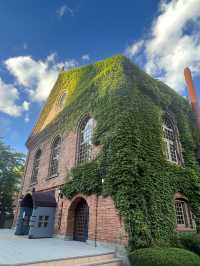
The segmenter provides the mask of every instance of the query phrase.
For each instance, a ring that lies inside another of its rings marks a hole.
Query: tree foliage
[[[6,145],[0,140],[0,226],[1,228],[4,224],[7,213],[11,214],[13,210],[13,201],[18,192],[20,188],[20,183],[23,172],[24,164],[24,155],[23,155],[12,150],[11,149],[10,147]]]

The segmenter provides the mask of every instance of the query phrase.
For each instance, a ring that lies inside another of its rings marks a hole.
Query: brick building
[[[99,102],[107,94],[110,98],[109,85],[111,92],[113,87],[122,87],[126,85],[120,80],[115,82],[116,74],[119,68],[123,77],[125,71],[130,72],[130,64],[126,58],[119,56],[98,63],[90,66],[68,71],[61,71],[48,99],[30,136],[26,143],[28,150],[26,165],[18,209],[16,210],[17,226],[16,234],[27,234],[31,237],[43,237],[55,234],[74,240],[97,242],[108,242],[128,245],[128,235],[125,229],[124,218],[117,209],[111,195],[101,195],[101,193],[84,193],[80,188],[80,193],[75,193],[70,199],[64,196],[62,190],[64,185],[71,182],[74,178],[71,173],[72,169],[89,163],[96,160],[103,150],[103,143],[94,143],[93,136],[98,125],[98,113],[94,113],[98,105],[98,100],[92,105],[91,101],[87,106],[84,101],[94,93],[93,89],[103,76],[105,81],[103,89],[98,91]],[[185,162],[177,125],[174,116],[170,116],[164,114],[161,126],[163,134],[162,140],[165,147],[163,155],[168,163],[181,167]],[[192,231],[196,230],[194,218],[191,209],[188,204],[188,197],[179,190],[172,195],[174,202],[174,211],[176,215],[176,229],[180,231]],[[138,69],[136,69],[131,82],[138,83]],[[102,174],[100,182],[103,187],[106,180]],[[161,86],[159,82],[154,80],[157,90]],[[169,94],[177,95],[168,88]],[[118,120],[116,111],[114,124]],[[123,98],[126,93],[116,96]],[[150,97],[147,90],[145,97]],[[102,133],[102,135],[106,135],[106,130]],[[101,108],[101,112],[107,112]],[[88,92],[86,87],[91,88]],[[145,81],[142,86],[146,86]],[[109,112],[105,117],[109,117]],[[51,213],[47,209],[53,210]]]

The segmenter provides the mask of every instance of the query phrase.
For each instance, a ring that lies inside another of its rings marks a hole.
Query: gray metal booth
[[[52,237],[54,230],[54,224],[56,208],[57,204],[55,198],[54,191],[48,191],[46,192],[33,192],[31,196],[31,194],[27,194],[21,201],[19,215],[17,221],[15,235],[27,235],[31,238],[39,238]]]

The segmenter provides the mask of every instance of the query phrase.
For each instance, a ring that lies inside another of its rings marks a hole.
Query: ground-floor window
[[[191,208],[190,207],[186,199],[184,198],[176,198],[175,201],[176,220],[177,229],[179,230],[184,229],[182,230],[193,229],[195,230],[195,224],[194,217],[192,214]]]

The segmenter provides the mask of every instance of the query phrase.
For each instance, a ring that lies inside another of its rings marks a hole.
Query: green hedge
[[[189,233],[185,234],[187,233],[183,234],[180,234],[178,237],[178,244],[185,248],[186,249],[190,250],[198,254],[199,256],[200,254],[200,234]]]
[[[130,254],[129,258],[132,266],[199,266],[200,264],[200,257],[197,255],[189,251],[183,249],[175,248],[147,248],[145,249],[140,249],[136,250]]]

